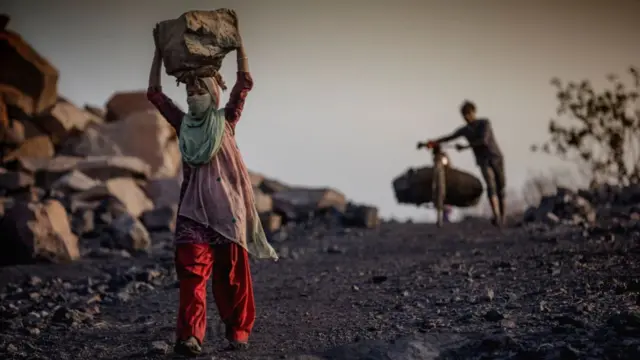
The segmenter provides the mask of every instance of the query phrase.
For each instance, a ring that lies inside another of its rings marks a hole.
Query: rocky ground
[[[355,230],[317,227],[296,232],[276,244],[283,257],[279,263],[257,262],[253,264],[256,297],[259,313],[250,351],[243,353],[223,353],[215,306],[211,303],[209,315],[211,322],[203,358],[228,359],[282,358],[321,359],[640,359],[640,264],[640,223],[631,220],[588,227],[530,225],[499,231],[480,221],[469,221],[439,229],[431,225],[385,223],[377,230]],[[177,295],[169,237],[165,237],[148,257],[80,261],[70,265],[35,265],[3,268],[0,272],[2,287],[0,359],[170,359]]]
[[[624,187],[607,186],[575,192],[563,188],[541,199],[539,205],[527,209],[521,218],[525,225],[498,231],[485,221],[470,220],[441,229],[429,225],[384,223],[380,227],[377,207],[351,203],[347,195],[329,187],[313,188],[284,183],[252,172],[250,176],[259,216],[283,259],[278,263],[260,262],[253,265],[256,298],[259,311],[251,351],[239,354],[219,353],[222,343],[213,302],[209,313],[211,327],[206,343],[207,359],[289,358],[306,359],[640,359],[639,271],[640,185]],[[182,170],[176,133],[148,101],[145,92],[115,92],[103,106],[76,106],[57,92],[58,71],[20,36],[7,28],[9,17],[0,14],[0,41],[12,70],[0,74],[0,359],[169,359],[178,297],[171,233],[174,229]],[[397,201],[420,205],[425,181],[409,170],[392,182]],[[479,193],[467,203],[477,203]]]

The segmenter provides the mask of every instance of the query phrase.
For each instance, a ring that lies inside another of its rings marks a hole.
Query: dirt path
[[[523,229],[510,229],[500,232],[483,223],[469,222],[439,230],[430,225],[410,224],[385,224],[377,231],[309,234],[305,239],[288,240],[277,245],[288,256],[278,263],[262,262],[253,264],[258,317],[250,351],[237,354],[217,352],[222,345],[218,330],[217,313],[212,301],[209,310],[210,328],[205,345],[206,358],[229,359],[281,358],[298,354],[324,354],[331,358],[354,358],[348,351],[370,352],[363,359],[388,359],[380,353],[375,356],[372,349],[385,343],[369,344],[373,340],[383,341],[410,336],[455,336],[461,339],[456,345],[437,351],[443,359],[515,358],[594,358],[627,359],[640,358],[640,317],[634,314],[639,304],[640,254],[638,227],[630,226],[618,235],[583,234],[581,230],[564,230],[535,236]],[[40,298],[58,296],[55,306],[78,296],[85,302],[97,293],[103,295],[83,308],[83,312],[60,316],[61,310],[32,324],[34,301],[27,285],[5,287],[0,315],[3,322],[0,341],[0,359],[172,359],[165,351],[171,347],[177,298],[169,250],[151,259],[110,260],[67,266],[62,273],[57,267],[43,266],[3,269],[0,273],[0,281],[37,273],[46,284],[49,276],[57,276],[70,283],[65,290],[40,291]],[[100,276],[110,274],[107,285],[120,291],[81,290],[100,288]],[[87,285],[86,275],[98,279]],[[18,300],[31,295],[32,302]],[[47,307],[41,300],[39,309]],[[37,283],[33,289],[45,286]],[[335,348],[354,343],[346,348]]]

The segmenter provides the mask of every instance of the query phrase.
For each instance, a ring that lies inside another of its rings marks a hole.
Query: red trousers
[[[212,275],[213,294],[220,316],[226,328],[226,336],[228,340],[246,342],[254,325],[255,317],[255,308],[248,256],[246,250],[234,243],[220,245],[198,244],[178,244],[176,248],[175,263],[180,286],[180,294],[177,324],[177,339],[184,340],[193,335],[201,344],[204,339],[206,328],[206,285],[208,278]]]

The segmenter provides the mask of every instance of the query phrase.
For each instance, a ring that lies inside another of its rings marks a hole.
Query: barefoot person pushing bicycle
[[[503,226],[505,219],[505,204],[504,200],[505,178],[503,155],[497,143],[489,120],[484,118],[480,119],[476,118],[476,107],[474,103],[466,100],[462,105],[460,110],[466,125],[464,125],[449,135],[428,142],[428,147],[432,147],[436,144],[449,142],[460,137],[465,137],[469,145],[456,145],[456,149],[459,151],[470,148],[473,150],[477,164],[480,168],[487,187],[487,192],[494,218],[492,222],[497,226]]]

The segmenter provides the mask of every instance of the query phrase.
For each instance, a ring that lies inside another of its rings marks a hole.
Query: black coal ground
[[[484,222],[470,221],[441,229],[421,224],[383,224],[380,229],[366,231],[314,230],[275,244],[287,256],[277,263],[261,261],[252,263],[258,315],[250,351],[242,353],[219,352],[223,344],[212,295],[208,315],[210,322],[203,359],[258,359],[263,358],[342,359],[640,359],[640,224],[631,223],[587,232],[573,227],[540,232],[522,228],[499,231]],[[35,265],[0,269],[2,300],[0,307],[0,359],[170,359],[177,302],[177,291],[170,242],[149,258],[112,258],[87,260],[71,265]]]

